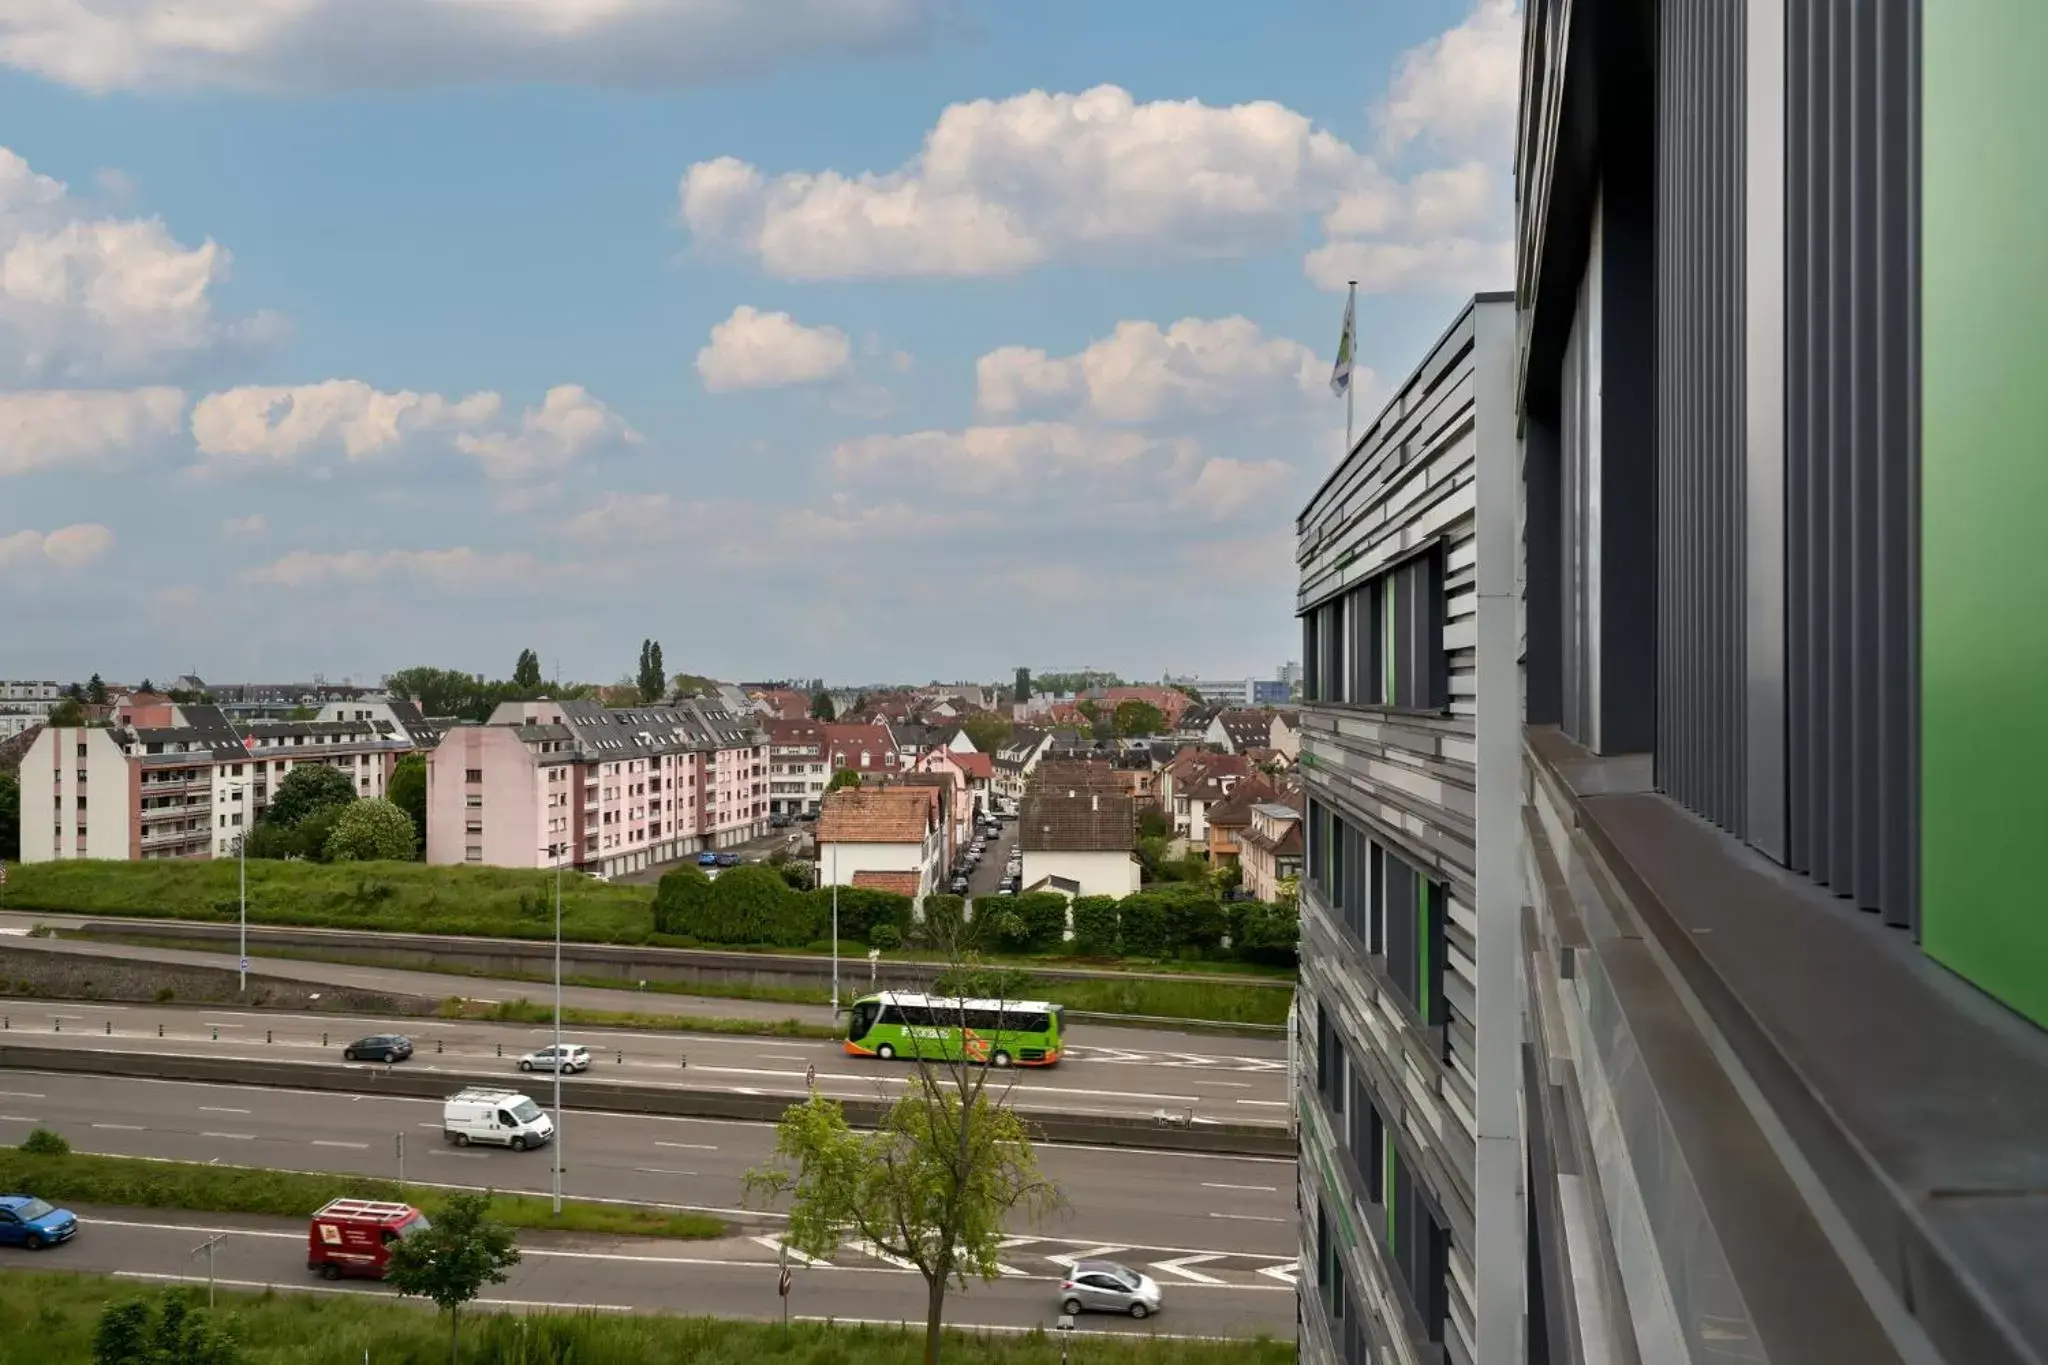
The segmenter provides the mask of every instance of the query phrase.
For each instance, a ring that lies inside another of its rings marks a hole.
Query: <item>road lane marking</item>
[[[912,1322],[906,1319],[867,1319],[838,1316],[797,1315],[792,1315],[791,1321],[869,1326],[922,1331],[925,1325],[922,1321]],[[958,1322],[949,1321],[948,1325],[964,1330],[1012,1334],[1023,1334],[1044,1330],[1042,1324],[1030,1326]],[[1237,1338],[1151,1332],[1144,1332],[1143,1336],[1166,1340],[1197,1341],[1242,1341]],[[1131,1340],[1137,1333],[1129,1331],[1077,1328],[1071,1333],[1077,1336]]]
[[[1277,1193],[1277,1187],[1257,1185],[1245,1185],[1214,1182],[1203,1182],[1202,1187],[1215,1189]]]
[[[1228,1283],[1191,1267],[1223,1258],[1213,1254],[1182,1257],[1167,1261],[1150,1263],[1152,1270],[1180,1277],[1185,1280],[1196,1284],[1221,1285]]]
[[[1256,1273],[1275,1279],[1291,1289],[1298,1287],[1298,1265],[1295,1261],[1286,1264],[1260,1268]]]
[[[716,1151],[720,1149],[716,1145],[672,1142],[657,1140],[654,1145],[666,1148],[688,1150]]]
[[[429,1154],[442,1157],[475,1160],[487,1159],[485,1154],[459,1150],[429,1149]]]
[[[762,1060],[795,1062],[802,1063],[811,1059],[801,1056],[782,1054],[758,1054]]]
[[[0,1115],[0,1122],[38,1123],[40,1119],[30,1116],[6,1115]]]
[[[137,1125],[107,1122],[95,1122],[91,1124],[92,1129],[127,1131],[147,1131],[143,1126]]]
[[[34,1092],[0,1091],[0,1098],[23,1098],[40,1100],[46,1098],[45,1094]]]
[[[1235,1214],[1216,1212],[1211,1211],[1207,1217],[1237,1221],[1254,1221],[1274,1223],[1286,1223],[1294,1221],[1285,1217]]]
[[[313,1140],[311,1144],[316,1147],[341,1148],[356,1150],[368,1150],[368,1143],[333,1140]]]
[[[698,1172],[661,1168],[635,1167],[634,1170],[639,1173],[687,1177],[696,1177]]]
[[[1292,1101],[1284,1100],[1238,1099],[1234,1103],[1246,1105],[1277,1107],[1288,1107]]]
[[[247,1115],[251,1113],[251,1109],[202,1105],[198,1107],[200,1112],[228,1113],[232,1114]]]
[[[792,1247],[787,1247],[779,1237],[770,1234],[751,1237],[752,1242],[780,1255],[786,1250],[789,1257],[806,1266],[816,1266],[825,1263]]]
[[[916,1270],[917,1266],[912,1262],[885,1250],[872,1242],[859,1241],[852,1244],[852,1249],[890,1266],[903,1270]]]
[[[1065,1267],[1071,1272],[1078,1261],[1103,1259],[1118,1252],[1133,1249],[1123,1244],[1096,1244],[1078,1253],[1045,1254],[1044,1259]]]
[[[209,1139],[254,1141],[256,1135],[241,1133],[217,1132],[201,1132],[200,1137]]]

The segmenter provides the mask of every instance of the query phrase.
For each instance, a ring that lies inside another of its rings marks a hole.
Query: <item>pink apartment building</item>
[[[607,876],[646,868],[756,838],[768,829],[769,738],[747,717],[739,717],[711,703],[689,699],[673,705],[612,709],[594,701],[542,701],[502,703],[484,725],[459,725],[445,732],[428,765],[427,861],[527,868],[563,865]]]
[[[20,768],[22,858],[25,863],[75,858],[116,859],[233,857],[240,834],[260,817],[276,787],[293,768],[311,763],[335,767],[350,775],[361,797],[382,797],[398,756],[416,747],[410,735],[385,723],[368,720],[233,723],[217,707],[150,701],[123,709],[118,725],[80,728],[46,728],[38,734]]]

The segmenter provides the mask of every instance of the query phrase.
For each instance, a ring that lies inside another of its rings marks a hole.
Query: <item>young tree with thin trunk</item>
[[[776,1163],[747,1172],[744,1183],[750,1196],[790,1196],[788,1246],[808,1257],[828,1261],[851,1239],[914,1265],[927,1285],[925,1365],[939,1365],[948,1291],[967,1288],[971,1277],[991,1282],[999,1276],[998,1255],[1013,1216],[1035,1222],[1061,1207],[1059,1191],[1040,1173],[1029,1127],[1009,1104],[1009,1086],[990,1087],[997,1070],[967,1053],[949,1058],[936,1051],[912,1057],[917,1073],[873,1133],[851,1129],[838,1101],[816,1094],[787,1110],[777,1128]],[[955,980],[981,974],[967,949],[970,924],[927,925],[938,936]]]
[[[512,1230],[488,1219],[489,1193],[451,1195],[442,1212],[428,1229],[403,1237],[392,1245],[386,1280],[402,1296],[427,1298],[448,1314],[451,1331],[450,1365],[459,1362],[460,1308],[477,1298],[485,1286],[504,1282],[520,1258]]]

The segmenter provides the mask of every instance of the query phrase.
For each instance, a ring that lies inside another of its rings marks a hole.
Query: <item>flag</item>
[[[1344,395],[1349,391],[1352,380],[1356,337],[1355,328],[1355,284],[1353,284],[1347,302],[1337,356],[1330,383],[1333,394]]]

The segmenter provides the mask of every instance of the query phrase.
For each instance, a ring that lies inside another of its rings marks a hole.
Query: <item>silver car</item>
[[[1135,1319],[1143,1319],[1162,1310],[1161,1287],[1151,1278],[1115,1261],[1077,1261],[1061,1286],[1061,1310],[1070,1315],[1090,1311],[1126,1314]]]
[[[555,1047],[545,1047],[520,1058],[519,1067],[522,1071],[552,1071],[558,1067],[563,1073],[575,1073],[587,1070],[591,1063],[591,1051],[586,1045],[562,1044],[559,1049],[559,1064]]]

